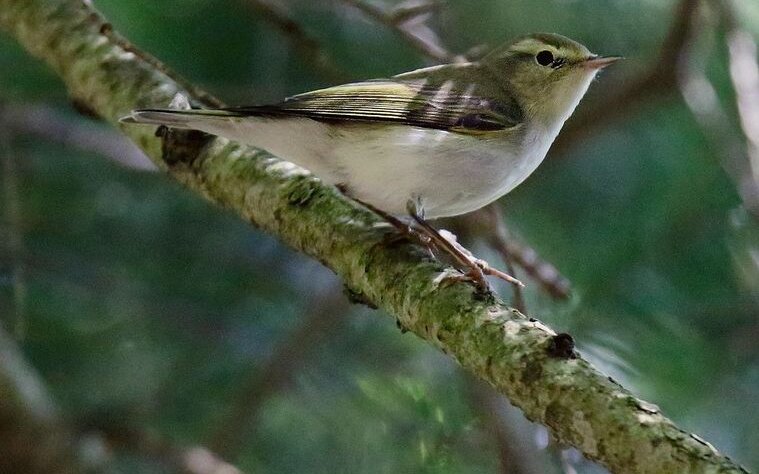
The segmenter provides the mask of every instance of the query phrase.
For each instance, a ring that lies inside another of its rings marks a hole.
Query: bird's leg
[[[399,232],[398,234],[393,234],[384,239],[384,244],[393,244],[403,239],[410,239],[423,245],[429,252],[431,257],[434,257],[430,248],[430,240],[427,235],[419,232],[407,223],[396,217],[370,204],[350,195],[346,185],[336,185],[338,190],[347,197],[365,207],[378,215]]]
[[[448,254],[459,265],[463,268],[468,269],[463,278],[471,280],[482,290],[488,290],[489,286],[485,275],[494,276],[517,286],[524,287],[523,283],[517,279],[499,270],[493,268],[485,261],[474,257],[473,254],[457,242],[453,236],[447,237],[443,235],[426,221],[420,214],[418,204],[413,200],[409,200],[407,204],[407,211],[412,218],[430,239],[432,244],[436,246],[439,250]]]
[[[347,187],[343,185],[337,185],[337,189],[346,196],[382,217],[385,221],[399,231],[398,235],[394,236],[393,240],[400,238],[408,238],[416,241],[423,245],[434,258],[433,247],[450,256],[459,267],[467,269],[466,273],[459,278],[454,276],[447,278],[453,280],[460,279],[474,282],[478,289],[486,292],[490,288],[485,275],[494,276],[516,285],[524,286],[520,281],[505,273],[491,267],[483,260],[475,258],[471,253],[457,242],[454,237],[447,238],[428,223],[421,214],[419,205],[413,200],[409,200],[407,204],[407,211],[419,228],[414,228],[402,220],[382,210],[351,195]]]
[[[468,270],[463,276],[463,279],[470,280],[482,291],[486,291],[490,289],[488,282],[481,268],[473,263],[470,259],[448,240],[444,237],[421,216],[417,202],[410,199],[407,203],[407,211],[412,219],[418,224],[420,228],[428,237],[433,245],[439,250],[449,255],[455,261],[457,265]],[[449,277],[449,279],[456,279],[456,277]]]

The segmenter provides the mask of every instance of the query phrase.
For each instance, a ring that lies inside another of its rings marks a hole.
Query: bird
[[[165,126],[170,128],[197,130],[262,149],[312,172],[326,184],[335,185],[346,195],[373,210],[397,228],[411,232],[403,217],[411,217],[421,231],[421,240],[451,255],[456,262],[469,269],[465,276],[486,287],[483,271],[492,275],[493,270],[446,236],[442,236],[426,220],[455,216],[475,211],[507,194],[528,177],[543,160],[566,120],[570,117],[599,71],[618,60],[619,56],[599,56],[577,41],[555,33],[535,33],[517,38],[489,52],[479,60],[426,67],[386,78],[345,84],[295,95],[275,104],[208,109],[179,110],[162,108],[135,109],[122,122]],[[514,283],[522,283],[497,270],[495,275]]]

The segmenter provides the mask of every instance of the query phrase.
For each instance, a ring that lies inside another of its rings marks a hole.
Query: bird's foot
[[[459,257],[455,260],[468,270],[463,274],[461,279],[474,282],[479,287],[484,287],[481,283],[482,279],[486,281],[485,276],[492,276],[500,279],[508,283],[521,287],[525,286],[521,281],[506,273],[490,266],[488,262],[473,255],[471,251],[459,244],[455,235],[444,229],[440,229],[438,233],[440,237],[447,241],[451,248],[457,252]]]
[[[484,275],[492,276],[500,279],[510,284],[523,288],[525,287],[525,284],[518,279],[502,271],[497,269],[490,266],[488,262],[482,259],[477,258],[473,257],[473,264],[479,267]]]
[[[474,267],[465,272],[458,271],[455,273],[448,273],[439,280],[441,285],[447,285],[462,282],[471,283],[479,293],[486,293],[491,290],[490,284],[484,274],[476,267]]]
[[[382,245],[390,247],[401,243],[408,242],[417,243],[423,246],[429,253],[430,257],[434,258],[430,239],[425,233],[418,230],[402,220],[366,202],[351,196],[346,185],[337,185],[338,190],[351,199],[355,201],[383,218],[386,223],[396,230],[396,232],[390,232],[385,235],[382,240]]]
[[[460,279],[473,282],[478,289],[482,291],[490,289],[486,276],[493,276],[520,287],[525,287],[523,283],[514,277],[492,267],[484,260],[477,258],[467,249],[458,243],[456,236],[452,233],[444,229],[439,231],[433,227],[419,214],[417,202],[410,200],[407,205],[407,209],[410,215],[419,226],[422,233],[426,234],[429,238],[432,246],[451,257],[458,268],[466,270]]]
[[[407,243],[409,242],[418,244],[425,248],[430,258],[434,258],[434,246],[429,238],[426,234],[419,231],[415,228],[404,224],[400,226],[393,226],[393,231],[387,233],[383,236],[382,245],[390,247],[403,243]]]
[[[349,197],[377,214],[393,227],[398,232],[388,233],[382,240],[383,245],[391,246],[406,241],[420,243],[434,259],[435,251],[449,256],[457,268],[461,270],[461,274],[446,275],[442,282],[464,281],[473,283],[478,291],[485,292],[491,290],[486,276],[492,276],[521,287],[525,286],[522,282],[510,275],[491,267],[486,261],[475,257],[470,251],[459,244],[455,235],[444,229],[439,231],[429,224],[421,215],[419,203],[413,200],[408,200],[407,207],[409,214],[417,226],[413,226],[402,220],[365,202],[349,195],[347,188],[338,186],[338,189]]]

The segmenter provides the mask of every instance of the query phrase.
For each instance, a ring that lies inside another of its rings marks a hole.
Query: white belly
[[[520,140],[491,139],[431,129],[392,125],[379,126],[360,124],[338,127],[303,118],[273,120],[249,119],[222,130],[207,130],[266,150],[279,157],[308,169],[327,183],[345,185],[351,195],[389,213],[399,215],[406,213],[406,204],[411,199],[419,201],[427,218],[454,216],[476,210],[506,194],[533,172],[543,159],[553,139],[545,133],[525,132]]]
[[[334,154],[351,192],[358,198],[394,214],[404,214],[408,199],[419,200],[428,218],[447,217],[474,211],[501,197],[515,187],[534,171],[545,155],[548,147],[514,145],[504,140],[491,140],[432,129],[391,127],[353,136],[348,132],[341,143],[334,148]]]

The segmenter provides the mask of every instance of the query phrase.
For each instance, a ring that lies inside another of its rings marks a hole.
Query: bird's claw
[[[358,202],[382,217],[398,231],[387,235],[383,239],[382,244],[389,246],[404,241],[418,242],[425,248],[431,257],[435,258],[435,250],[447,255],[455,261],[454,265],[460,269],[463,273],[459,275],[448,275],[442,279],[442,283],[450,283],[456,281],[465,281],[473,283],[479,292],[486,292],[491,289],[486,276],[493,276],[520,287],[524,287],[523,283],[517,279],[499,270],[492,268],[486,261],[477,258],[466,248],[459,244],[455,235],[444,229],[436,230],[425,221],[422,215],[423,206],[417,201],[411,199],[407,203],[407,210],[418,227],[411,226],[396,217],[360,200],[352,198]],[[340,191],[347,194],[348,191],[346,187],[338,185]]]
[[[470,269],[466,274],[471,274],[476,277],[472,280],[477,282],[477,275],[482,274],[484,279],[484,275],[496,277],[508,283],[521,287],[526,287],[521,281],[506,273],[490,266],[488,262],[473,255],[471,251],[459,244],[455,235],[445,229],[441,229],[439,233],[459,254],[462,258],[463,263]]]
[[[474,263],[478,266],[485,275],[493,276],[502,280],[510,284],[512,284],[521,288],[524,288],[526,285],[518,279],[504,272],[494,268],[489,265],[486,261],[479,259],[475,259]]]
[[[396,231],[389,232],[384,235],[382,239],[382,246],[391,247],[403,243],[413,243],[420,244],[427,252],[431,258],[435,258],[432,249],[433,245],[430,238],[425,234],[419,232],[411,226],[409,226],[402,228],[392,228]]]
[[[446,286],[460,282],[464,282],[473,284],[477,290],[482,293],[485,293],[491,290],[490,284],[481,272],[477,272],[473,268],[468,271],[463,273],[449,274],[442,278],[441,285]]]

